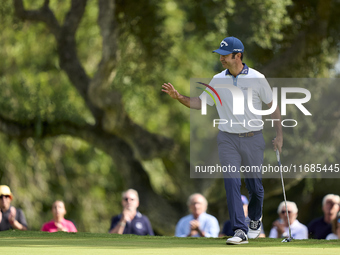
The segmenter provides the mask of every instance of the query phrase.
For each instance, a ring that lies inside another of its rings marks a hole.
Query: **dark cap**
[[[244,46],[242,42],[238,39],[234,37],[226,37],[220,44],[220,45],[219,49],[212,51],[222,55],[228,55],[235,52],[236,53],[243,53],[244,51]]]

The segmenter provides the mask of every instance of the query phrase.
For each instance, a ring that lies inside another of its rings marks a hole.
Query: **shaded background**
[[[0,20],[2,28],[0,43],[0,183],[10,186],[14,195],[13,204],[24,209],[30,229],[37,230],[52,217],[50,206],[55,199],[64,199],[68,211],[67,218],[74,221],[79,231],[96,232],[108,232],[111,217],[120,212],[120,193],[129,187],[139,190],[141,200],[140,211],[148,216],[157,234],[173,235],[176,222],[187,213],[186,200],[191,193],[202,192],[209,200],[209,213],[215,215],[221,223],[228,218],[223,179],[209,180],[190,179],[189,165],[190,127],[190,111],[161,91],[162,82],[171,82],[181,94],[190,95],[190,78],[211,77],[222,70],[218,55],[211,53],[225,36],[236,36],[245,43],[245,62],[268,77],[307,78],[334,78],[340,75],[335,68],[339,56],[340,26],[340,2],[336,0],[291,1],[287,0],[217,0],[211,1],[175,0],[115,1],[111,0],[35,1],[6,0],[0,2]],[[339,163],[339,111],[335,103],[339,98],[339,93],[330,91],[326,84],[315,91],[320,97],[318,107],[328,109],[327,114],[313,113],[313,123],[307,123],[298,131],[285,131],[283,159],[307,161],[317,155],[323,163]],[[288,179],[286,185],[288,199],[296,202],[299,208],[299,221],[305,224],[321,214],[321,199],[328,193],[340,194],[339,179]],[[282,198],[280,179],[265,179],[264,225],[267,235],[276,216],[276,209]],[[319,137],[320,144],[310,143],[310,137]],[[265,138],[269,148],[272,134],[268,133]],[[329,125],[317,125],[329,119]]]

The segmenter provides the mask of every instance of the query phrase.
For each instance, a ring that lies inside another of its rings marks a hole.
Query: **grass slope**
[[[18,231],[4,231],[0,233],[0,248],[1,254],[24,254],[33,255],[45,254],[49,255],[58,254],[70,254],[74,255],[83,254],[141,254],[162,254],[166,255],[179,254],[192,254],[196,255],[205,254],[244,254],[248,255],[255,254],[278,254],[289,255],[287,254],[311,255],[316,254],[320,255],[327,254],[340,254],[340,240],[329,241],[323,240],[295,240],[289,243],[281,243],[281,239],[271,239],[267,238],[261,239],[251,240],[249,244],[231,246],[225,244],[225,238],[182,238],[159,236],[153,237],[147,236],[121,235],[86,233],[50,233],[31,231],[24,232]]]

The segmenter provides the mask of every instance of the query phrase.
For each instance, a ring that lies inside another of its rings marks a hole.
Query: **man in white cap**
[[[0,231],[3,231],[11,229],[26,230],[27,230],[27,224],[25,216],[21,209],[16,208],[12,206],[11,205],[11,201],[13,200],[13,196],[9,187],[5,185],[0,185]]]

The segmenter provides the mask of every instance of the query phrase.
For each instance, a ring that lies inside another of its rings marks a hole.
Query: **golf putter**
[[[281,241],[283,242],[290,242],[294,239],[291,236],[291,231],[289,217],[287,203],[285,191],[284,183],[283,179],[281,163],[280,158],[280,154],[278,149],[276,149],[276,155],[278,163],[280,170],[280,174],[282,186],[284,199],[285,203],[286,212],[288,222],[289,232],[289,237]]]

